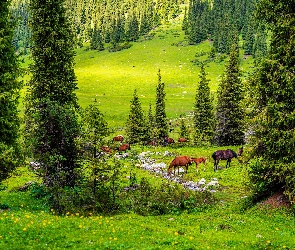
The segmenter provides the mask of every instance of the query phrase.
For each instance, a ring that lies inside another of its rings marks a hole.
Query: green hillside
[[[138,42],[133,43],[131,48],[117,52],[108,52],[108,50],[100,52],[89,50],[85,50],[85,47],[77,50],[76,63],[75,71],[78,79],[78,85],[79,89],[77,93],[81,106],[84,107],[89,104],[95,99],[98,101],[100,109],[105,115],[106,119],[111,127],[122,126],[126,121],[129,110],[130,101],[135,87],[137,90],[144,110],[147,111],[149,103],[154,104],[156,94],[157,74],[159,68],[161,70],[162,80],[165,84],[166,96],[166,109],[168,118],[176,118],[183,114],[188,114],[192,109],[195,98],[196,90],[199,79],[199,66],[193,64],[196,53],[209,52],[211,48],[210,42],[206,41],[195,46],[187,45],[181,26],[181,18],[179,18],[168,25],[160,27],[153,31],[154,37],[148,40],[142,39]],[[224,69],[224,62],[217,63],[211,62],[207,66],[208,77],[212,91],[216,91],[220,79]],[[246,73],[251,65],[253,59],[249,58],[245,59],[241,55],[241,68]],[[208,58],[208,53],[198,59],[203,60]],[[174,44],[180,44],[178,47]]]

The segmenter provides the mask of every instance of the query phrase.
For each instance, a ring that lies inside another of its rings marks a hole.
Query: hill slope
[[[161,70],[162,81],[165,83],[166,99],[166,109],[168,118],[175,118],[182,114],[186,114],[193,110],[193,106],[199,77],[199,66],[194,65],[192,62],[195,58],[196,53],[209,52],[211,48],[210,42],[206,41],[200,44],[192,46],[186,44],[183,31],[181,29],[181,19],[177,19],[168,25],[157,28],[153,33],[154,37],[148,40],[143,39],[139,42],[133,43],[131,48],[117,52],[108,52],[107,50],[100,52],[88,50],[87,52],[85,48],[77,49],[76,64],[75,70],[78,80],[78,85],[79,89],[77,93],[80,104],[84,107],[89,104],[95,99],[98,101],[100,109],[105,115],[106,119],[111,127],[123,126],[128,116],[130,102],[135,88],[137,89],[143,109],[147,111],[150,102],[153,107],[156,93],[157,77],[158,68]],[[216,91],[220,77],[223,72],[225,63],[223,62],[218,63],[212,62],[207,65],[207,71],[212,91]],[[247,71],[252,62],[251,59],[242,59],[242,65]],[[208,58],[208,54],[198,58],[201,60]]]

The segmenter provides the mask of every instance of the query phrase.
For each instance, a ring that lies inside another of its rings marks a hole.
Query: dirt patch
[[[278,191],[261,203],[260,205],[269,207],[274,208],[278,208],[282,207],[289,208],[291,207],[291,204],[286,196],[284,195],[283,191]]]

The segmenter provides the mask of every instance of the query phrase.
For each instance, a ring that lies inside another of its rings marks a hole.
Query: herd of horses
[[[176,156],[169,165],[168,170],[168,174],[172,174],[172,169],[175,176],[176,167],[179,175],[179,168],[184,166],[186,174],[188,171],[188,167],[194,163],[196,164],[196,169],[198,170],[199,163],[203,163],[205,167],[206,165],[207,157],[200,157],[198,158],[186,156]],[[231,160],[234,158],[238,159],[239,163],[242,163],[238,157],[242,156],[243,152],[243,147],[239,148],[237,153],[231,149],[222,150],[218,150],[213,153],[212,157],[214,161],[214,171],[218,170],[219,166],[218,165],[220,160],[226,160],[226,168],[230,167]],[[121,134],[117,136],[113,137],[113,142],[119,142],[122,144],[114,150],[120,153],[131,149],[130,144],[124,142],[123,144],[124,138]],[[172,143],[176,143],[173,139],[168,137],[164,137],[163,145],[165,146]],[[101,148],[102,152],[111,153],[114,151],[110,147],[106,146],[102,146]],[[151,146],[157,146],[157,140],[153,140],[148,144]],[[185,138],[179,138],[178,142],[180,143],[189,141]]]

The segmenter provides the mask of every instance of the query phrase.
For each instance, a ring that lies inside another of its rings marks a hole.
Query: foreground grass
[[[257,206],[245,210],[243,197],[248,194],[245,184],[246,178],[245,166],[233,159],[231,168],[219,170],[214,174],[213,163],[209,161],[205,169],[202,164],[198,172],[194,167],[190,167],[186,178],[196,181],[202,179],[218,178],[220,185],[220,189],[215,195],[218,204],[208,207],[200,208],[193,213],[177,212],[168,215],[154,216],[141,216],[130,212],[116,215],[90,214],[82,216],[78,214],[66,214],[62,216],[57,216],[54,211],[45,206],[42,201],[32,198],[29,192],[17,192],[17,187],[30,180],[35,180],[35,176],[30,173],[26,168],[19,168],[15,175],[5,182],[7,189],[0,192],[1,204],[8,203],[10,210],[0,212],[0,249],[140,249],[288,249],[295,249],[295,221],[294,216],[284,209],[273,209]],[[186,146],[182,147],[160,148],[134,147],[134,153],[143,151],[160,152],[168,151],[177,154],[196,156],[210,156],[216,148],[198,148]],[[138,178],[147,177],[154,185],[160,178],[141,169],[136,169]],[[172,156],[164,157],[160,154],[156,154],[152,157],[158,162],[170,162]],[[122,161],[124,167],[129,168],[137,163],[128,158]],[[220,163],[223,167],[225,162]]]

